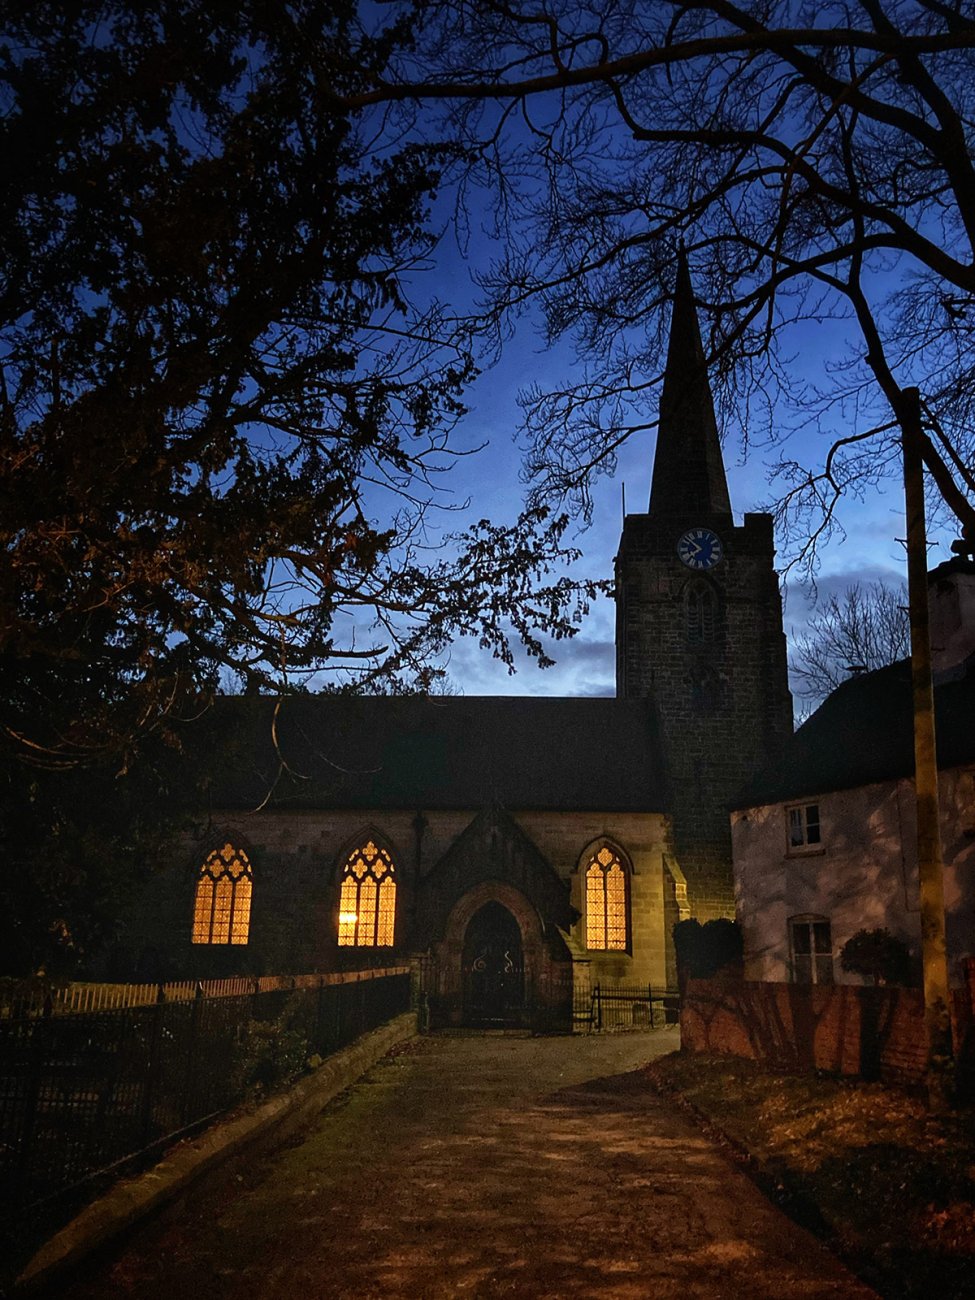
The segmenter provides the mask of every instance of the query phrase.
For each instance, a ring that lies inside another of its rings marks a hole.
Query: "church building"
[[[675,987],[672,924],[689,915],[704,919],[735,914],[728,807],[748,778],[775,760],[793,730],[771,516],[751,513],[734,523],[690,279],[683,259],[677,280],[648,512],[626,516],[616,564],[617,698],[301,696],[220,698],[205,725],[208,751],[218,755],[208,802],[172,865],[154,878],[124,938],[128,949],[169,978],[319,972],[410,963],[432,1024],[564,1026],[576,1000],[596,983]]]

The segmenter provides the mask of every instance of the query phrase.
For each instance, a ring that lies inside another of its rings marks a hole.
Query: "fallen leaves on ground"
[[[884,1297],[938,1296],[942,1300],[975,1296],[975,1111],[968,1107],[944,1116],[931,1115],[919,1099],[890,1087],[820,1075],[798,1076],[766,1071],[754,1063],[729,1057],[676,1054],[655,1061],[648,1069],[660,1089],[680,1096],[756,1161],[763,1173],[814,1203],[835,1240],[868,1262],[867,1274]]]

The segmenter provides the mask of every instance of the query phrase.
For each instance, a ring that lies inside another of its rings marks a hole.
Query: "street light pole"
[[[940,829],[933,684],[929,626],[926,534],[920,396],[917,387],[903,392],[906,408],[902,426],[907,532],[908,587],[911,639],[917,835],[925,1022],[928,1048],[926,1080],[930,1108],[943,1109],[949,1103],[949,1069],[952,1058],[952,1042],[946,948],[943,869]]]

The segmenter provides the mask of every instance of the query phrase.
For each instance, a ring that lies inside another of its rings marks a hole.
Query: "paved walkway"
[[[501,1036],[424,1038],[389,1057],[328,1108],[301,1143],[229,1175],[149,1229],[100,1277],[61,1293],[73,1300],[133,1296],[143,1300],[359,1300],[516,1297],[525,1300],[728,1297],[868,1297],[874,1294],[857,1282],[825,1249],[771,1206],[745,1177],[648,1087],[638,1066],[676,1044],[673,1030],[647,1035],[533,1039]]]

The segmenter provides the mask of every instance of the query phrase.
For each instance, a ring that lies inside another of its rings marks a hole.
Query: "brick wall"
[[[867,988],[849,985],[822,986],[746,981],[720,977],[712,980],[689,980],[680,1010],[682,1050],[735,1055],[786,1069],[815,1069],[900,1083],[918,1083],[923,1077],[927,1050],[921,989]],[[957,1055],[967,1069],[972,1047],[972,984],[953,991],[953,1022]]]

